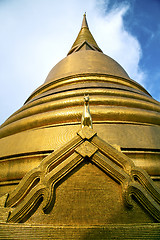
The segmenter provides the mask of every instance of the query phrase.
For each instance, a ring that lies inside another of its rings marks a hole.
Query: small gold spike
[[[88,29],[88,25],[86,17],[86,11],[83,16],[82,27],[80,28],[87,27]]]
[[[89,107],[89,94],[88,96],[84,96],[84,107],[82,116],[81,123],[82,128],[85,126],[87,126],[91,128],[93,128],[92,125],[92,120]]]

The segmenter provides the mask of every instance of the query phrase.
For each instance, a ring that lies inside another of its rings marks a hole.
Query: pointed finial
[[[89,107],[89,95],[85,96],[84,94],[84,106],[81,122],[81,127],[83,128],[85,126],[89,126],[87,127],[93,128],[92,125],[92,120]]]
[[[91,33],[88,27],[88,24],[86,18],[86,12],[83,17],[82,25],[79,33],[68,54],[68,55],[79,50],[81,50],[81,47],[84,43],[89,45],[87,45],[87,48],[83,48],[84,51],[84,49],[88,50],[92,50],[102,52],[102,51],[98,46]]]
[[[82,27],[80,28],[87,27],[88,29],[88,25],[86,17],[86,11],[83,16]]]

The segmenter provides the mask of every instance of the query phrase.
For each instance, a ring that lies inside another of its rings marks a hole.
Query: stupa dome
[[[100,52],[91,50],[87,50],[89,51],[78,51],[71,54],[65,58],[52,68],[46,79],[45,83],[47,83],[66,77],[73,76],[79,74],[103,74],[111,76],[115,76],[130,79],[128,75],[122,67],[114,60],[108,56]]]
[[[9,193],[5,206],[14,210],[9,214],[7,222],[27,222],[31,224],[51,224],[55,226],[64,226],[68,225],[85,226],[97,225],[102,227],[106,224],[122,224],[153,223],[160,220],[160,194],[159,190],[160,168],[159,162],[160,152],[160,103],[153,99],[149,93],[139,84],[130,78],[123,68],[114,60],[102,52],[89,30],[85,14],[84,16],[82,26],[77,38],[67,56],[55,66],[51,70],[44,83],[29,96],[24,105],[5,121],[0,128],[0,188],[1,194]],[[38,208],[43,200],[43,213]],[[132,205],[131,194],[136,200]],[[129,210],[133,204],[135,211]],[[82,118],[85,125],[81,124]],[[63,236],[69,236],[67,232]],[[84,122],[90,121],[88,125]],[[132,236],[132,226],[130,232]],[[124,207],[123,199],[126,205]]]

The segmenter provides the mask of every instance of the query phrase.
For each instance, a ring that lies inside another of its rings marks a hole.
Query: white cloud
[[[1,85],[0,94],[0,124],[10,115],[19,108],[36,88],[43,83],[48,73],[53,66],[65,56],[71,47],[79,31],[83,14],[86,10],[90,29],[98,44],[105,54],[110,56],[119,62],[133,79],[142,83],[144,79],[144,74],[139,68],[138,64],[141,57],[141,49],[139,44],[135,37],[134,37],[125,30],[123,23],[123,17],[128,9],[129,5],[122,5],[105,14],[104,7],[107,8],[107,1],[85,0],[38,0],[30,1],[24,0],[22,1],[19,0],[15,1],[0,1],[0,29],[1,33],[0,44],[0,54],[1,58],[0,71],[0,81]]]
[[[103,52],[110,56],[122,65],[123,67],[127,72],[131,78],[137,81],[142,84],[144,84],[145,77],[145,73],[139,68],[139,62],[142,56],[141,46],[140,45],[137,39],[124,29],[123,17],[128,10],[129,6],[130,5],[122,5],[118,8],[113,9],[105,16],[97,16],[96,22],[96,26],[95,35],[97,36],[96,39],[100,46],[102,46]]]

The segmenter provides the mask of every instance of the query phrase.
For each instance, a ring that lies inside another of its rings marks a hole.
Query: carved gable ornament
[[[141,204],[156,220],[160,222],[160,191],[146,172],[142,169],[135,166],[132,160],[109,144],[98,137],[96,132],[88,126],[84,126],[71,141],[58,150],[45,157],[38,167],[32,170],[25,175],[15,190],[4,200],[5,204],[4,209],[8,210],[8,216],[6,221],[15,223],[24,222],[36,211],[40,204],[42,204],[44,213],[49,213],[54,206],[53,206],[55,195],[55,185],[81,163],[87,159],[93,163],[100,169],[116,181],[121,184],[124,203],[127,207],[132,208],[132,196],[134,196]]]

